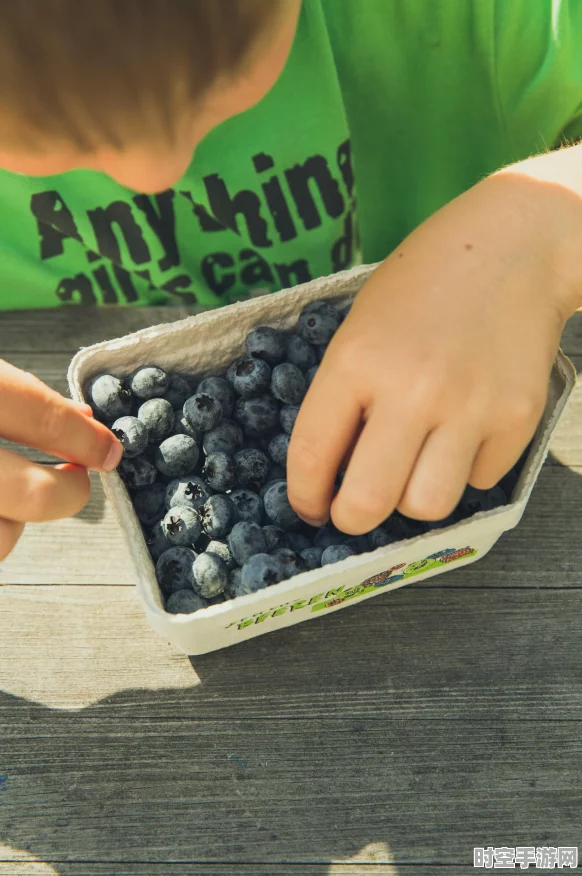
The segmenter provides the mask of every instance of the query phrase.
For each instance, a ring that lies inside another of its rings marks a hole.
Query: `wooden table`
[[[474,846],[582,846],[582,391],[578,390],[560,427],[522,523],[477,564],[384,595],[351,608],[212,654],[188,659],[150,631],[142,613],[120,535],[96,476],[90,504],[74,519],[28,528],[15,551],[0,567],[0,876],[328,876],[458,876],[473,873]],[[66,393],[65,368],[78,347],[187,314],[180,308],[1,314],[0,349],[6,359]],[[570,322],[562,345],[580,370],[582,363],[582,316]]]

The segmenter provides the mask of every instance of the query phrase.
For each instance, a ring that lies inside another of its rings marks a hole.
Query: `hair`
[[[172,143],[181,111],[195,106],[217,80],[231,81],[243,70],[281,12],[282,0],[74,0],[0,0],[0,144],[23,145],[35,152],[48,138],[69,142],[86,152],[103,145],[119,148],[145,136],[143,132]]]

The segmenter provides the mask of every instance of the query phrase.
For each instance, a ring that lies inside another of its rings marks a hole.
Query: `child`
[[[565,146],[582,131],[582,5],[575,0],[499,0],[495,3],[445,0],[104,0],[94,3],[73,0],[23,0],[0,7],[1,305],[4,309],[69,305],[193,303],[216,307],[244,297],[255,287],[283,288],[363,262],[384,261],[362,290],[323,360],[296,422],[288,458],[289,495],[298,513],[315,525],[329,518],[348,534],[368,531],[395,509],[427,521],[443,518],[455,507],[467,483],[488,489],[513,465],[531,438],[544,407],[548,377],[565,322],[581,302],[582,146]],[[0,434],[76,463],[42,467],[0,450],[0,557],[8,555],[26,523],[75,514],[88,499],[87,468],[109,471],[118,464],[121,447],[105,427],[31,376],[3,363],[0,375]],[[350,459],[340,492],[331,503],[335,472]]]

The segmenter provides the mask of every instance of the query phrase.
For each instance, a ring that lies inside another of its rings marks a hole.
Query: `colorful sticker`
[[[343,585],[315,595],[309,599],[301,599],[289,602],[231,623],[226,627],[236,626],[240,630],[254,624],[263,623],[273,617],[277,617],[288,612],[307,610],[314,612],[332,608],[347,601],[361,597],[378,589],[402,580],[407,580],[461,559],[476,556],[478,550],[467,546],[461,549],[449,548],[432,554],[421,560],[407,564],[402,563],[366,579],[360,584],[350,587]]]

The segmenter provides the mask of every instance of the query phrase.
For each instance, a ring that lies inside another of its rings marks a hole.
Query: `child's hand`
[[[456,506],[467,483],[482,489],[491,488],[515,463],[533,435],[545,405],[549,375],[566,319],[568,291],[558,273],[545,219],[524,207],[519,187],[492,177],[451,202],[419,227],[387,259],[360,291],[351,311],[333,339],[297,417],[288,454],[289,499],[297,512],[311,523],[323,523],[330,515],[337,528],[356,535],[374,528],[395,509],[416,519],[437,520],[447,516]],[[336,474],[350,458],[340,491],[332,502]]]
[[[90,485],[86,467],[104,471],[116,468],[122,449],[120,443],[104,425],[92,419],[90,406],[80,406],[53,391],[31,374],[19,370],[0,359],[0,436],[5,439],[33,447],[78,464],[38,465],[11,451],[0,449],[0,559],[5,559],[16,543],[26,522],[45,521],[75,515],[88,501]],[[107,460],[110,451],[117,451],[117,456]]]

